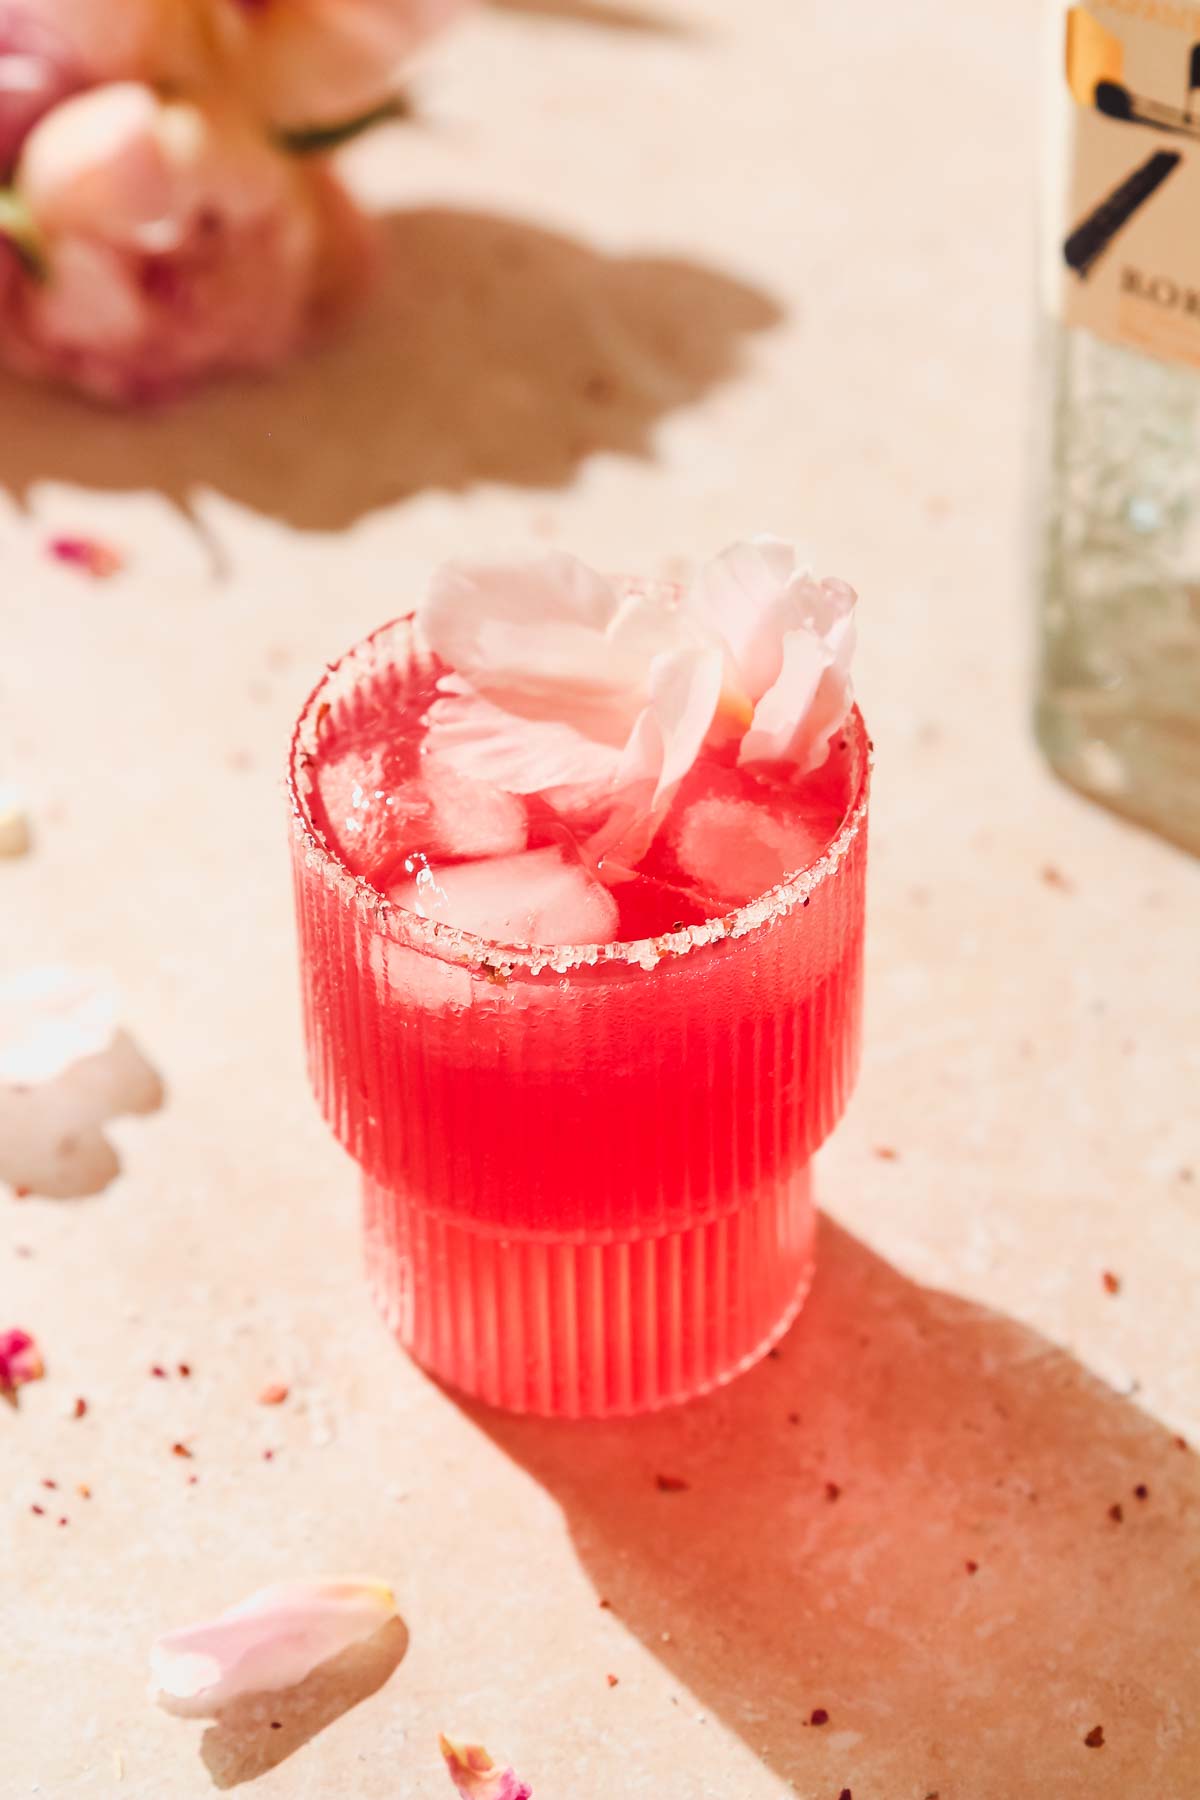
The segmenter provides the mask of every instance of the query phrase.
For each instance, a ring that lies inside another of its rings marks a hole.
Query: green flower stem
[[[37,279],[45,279],[49,272],[45,252],[29,209],[15,190],[0,188],[0,238],[10,241],[28,272]]]
[[[286,151],[299,156],[326,154],[382,123],[410,117],[412,113],[411,103],[404,95],[397,95],[355,118],[325,125],[283,130],[277,133],[277,141]]]

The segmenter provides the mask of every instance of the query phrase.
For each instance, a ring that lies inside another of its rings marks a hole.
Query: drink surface
[[[802,776],[789,767],[739,770],[734,750],[704,750],[680,787],[652,843],[636,841],[584,794],[516,795],[464,778],[427,753],[425,721],[444,671],[431,659],[414,659],[408,671],[390,670],[360,692],[350,717],[327,719],[320,737],[314,774],[313,821],[344,866],[405,909],[499,943],[586,944],[652,938],[729,913],[816,861],[834,838],[850,806],[859,762],[850,725],[835,737],[823,766]]]

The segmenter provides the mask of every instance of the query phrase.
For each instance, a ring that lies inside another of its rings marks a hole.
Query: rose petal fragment
[[[27,970],[0,982],[0,1181],[44,1195],[67,1197],[97,1192],[116,1176],[120,1162],[101,1128],[118,1115],[154,1111],[163,1101],[162,1081],[118,1022],[118,1002],[114,985],[104,976],[63,966],[45,966]]]
[[[125,560],[121,552],[100,540],[82,536],[58,536],[51,539],[48,546],[49,553],[54,560],[79,568],[95,579],[106,579],[123,570]]]
[[[740,762],[791,761],[804,771],[821,765],[829,740],[840,727],[853,704],[849,670],[855,645],[853,613],[857,595],[846,583],[833,579],[817,581],[792,547],[781,540],[764,536],[733,545],[699,571],[684,603],[724,640],[727,655],[721,713],[750,723],[740,749]]]
[[[152,1695],[169,1710],[195,1716],[210,1716],[235,1699],[255,1692],[276,1692],[293,1687],[324,1662],[373,1635],[396,1616],[394,1595],[384,1582],[358,1578],[288,1581],[264,1588],[210,1621],[166,1633],[154,1643],[150,1655]]]
[[[0,1331],[0,1394],[11,1401],[19,1387],[39,1379],[44,1375],[44,1363],[36,1341],[30,1333],[18,1328]]]
[[[31,1085],[55,1078],[77,1061],[107,1048],[116,1029],[117,1005],[113,984],[102,976],[57,965],[32,967],[0,983],[0,1084]]]
[[[789,583],[779,645],[779,671],[771,687],[757,699],[752,722],[740,746],[740,763],[784,760],[791,762],[802,772],[817,768],[826,758],[829,741],[843,725],[854,700],[850,672],[856,641],[853,612],[856,602],[855,591],[839,580],[817,583],[806,578]]]
[[[529,719],[471,691],[448,690],[432,706],[428,717],[430,754],[466,780],[491,784],[514,795],[543,793],[567,786],[603,792],[614,783],[621,761],[621,748],[589,737],[568,720]]]
[[[518,1778],[512,1769],[500,1769],[482,1746],[456,1743],[443,1735],[439,1741],[449,1774],[462,1800],[532,1800],[532,1789]]]

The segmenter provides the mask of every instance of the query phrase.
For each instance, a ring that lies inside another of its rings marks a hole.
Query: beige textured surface
[[[441,49],[423,82],[424,121],[356,151],[362,185],[395,214],[386,291],[358,335],[273,386],[215,394],[166,421],[113,422],[47,397],[0,388],[3,756],[32,792],[37,853],[0,869],[1,965],[59,956],[115,969],[132,1026],[170,1087],[161,1113],[117,1127],[125,1173],[98,1199],[0,1206],[0,1317],[40,1334],[50,1375],[3,1418],[1,1793],[190,1800],[252,1777],[261,1800],[438,1800],[437,1729],[477,1735],[514,1760],[543,1800],[838,1800],[1191,1799],[1200,1789],[1199,1463],[1171,1434],[1200,1432],[1196,1315],[1200,1252],[1196,958],[1200,868],[1053,786],[1028,744],[1024,548],[1035,6],[667,0],[656,15],[610,0],[504,0]],[[287,723],[320,663],[401,604],[436,560],[461,550],[566,543],[605,563],[649,570],[760,527],[801,535],[863,591],[861,693],[877,739],[867,1060],[857,1101],[821,1166],[827,1220],[815,1295],[779,1355],[719,1398],[651,1422],[583,1431],[485,1417],[458,1406],[394,1352],[360,1287],[353,1174],[318,1122],[302,1078],[279,774]],[[161,1717],[142,1698],[148,1639],[282,1574],[350,1566],[395,1578],[411,1642],[383,1688],[399,1642],[239,1735]],[[97,530],[130,550],[129,575],[102,586],[49,564],[40,547],[51,529]],[[69,1528],[30,1514],[43,1476],[58,1479]],[[287,1406],[255,1406],[264,1381],[291,1381]],[[183,1357],[192,1379],[148,1377]]]

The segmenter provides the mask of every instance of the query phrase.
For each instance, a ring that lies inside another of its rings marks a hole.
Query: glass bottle
[[[1054,41],[1049,50],[1051,176],[1044,263],[1045,311],[1042,388],[1050,395],[1042,541],[1038,737],[1054,769],[1087,794],[1200,854],[1200,106],[1200,44],[1182,23],[1187,9],[1165,9],[1151,22],[1105,0],[1067,7],[1059,0],[1049,8]]]

